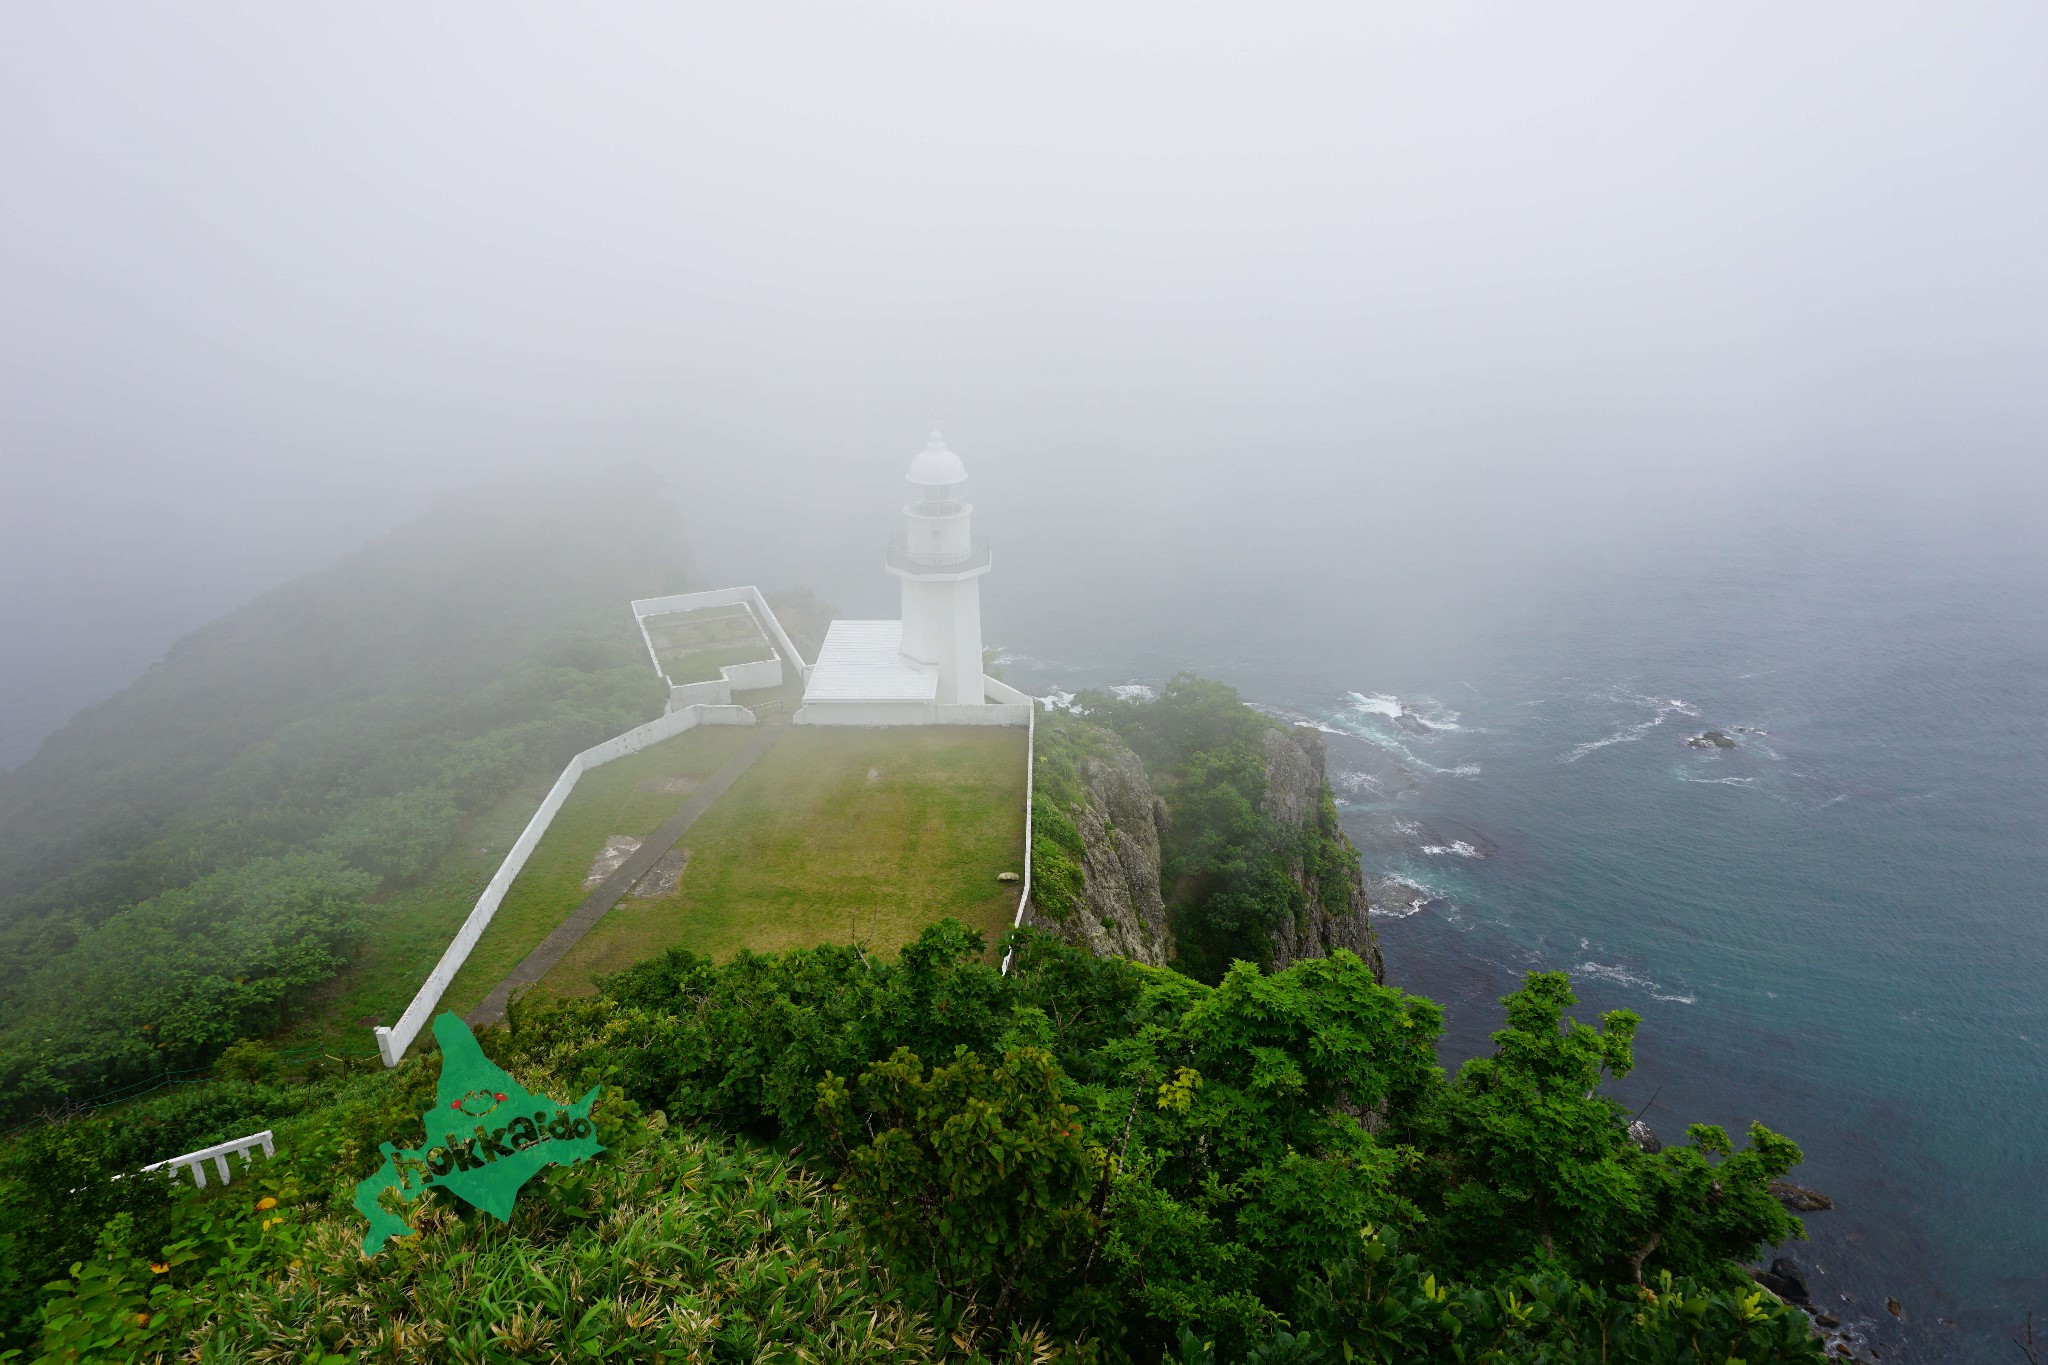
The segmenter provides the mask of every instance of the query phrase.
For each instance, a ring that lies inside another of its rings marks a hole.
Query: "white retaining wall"
[[[447,949],[395,1026],[378,1026],[372,1031],[385,1066],[395,1066],[427,1023],[445,991],[484,932],[528,858],[582,776],[587,771],[703,725],[751,725],[757,722],[753,713],[744,707],[695,705],[670,713],[583,751],[572,758],[510,850]]]
[[[631,605],[656,671],[665,677],[644,624],[645,617],[671,612],[692,610],[724,605],[744,604],[748,606],[782,654],[798,668],[804,681],[808,681],[810,668],[787,635],[757,587],[743,586],[633,601]],[[738,687],[777,686],[781,681],[779,665],[774,682],[765,683],[744,683],[734,680],[733,685]],[[753,662],[737,666],[744,669],[757,667]],[[770,661],[759,661],[763,666]]]
[[[722,678],[735,690],[753,690],[780,686],[783,680],[783,667],[779,657],[726,666],[721,669]]]
[[[979,705],[934,705],[930,724],[1005,727],[1028,727],[1032,722],[1032,713],[1035,708],[1028,703],[1023,705],[991,703]]]
[[[732,684],[725,676],[715,680],[710,680],[689,684],[671,685],[668,707],[671,712],[692,705],[732,705]]]

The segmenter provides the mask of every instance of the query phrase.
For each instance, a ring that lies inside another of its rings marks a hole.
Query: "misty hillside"
[[[77,717],[20,768],[0,776],[0,1105],[12,1109],[203,1059],[234,1038],[275,1023],[288,998],[347,961],[362,900],[429,870],[469,817],[585,746],[658,714],[662,701],[626,604],[631,598],[688,589],[695,581],[678,511],[648,480],[619,476],[607,483],[547,482],[471,491],[330,567],[270,592],[184,639],[126,691]]]

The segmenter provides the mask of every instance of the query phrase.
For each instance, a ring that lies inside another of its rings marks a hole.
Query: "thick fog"
[[[1433,569],[1422,595],[1483,601],[1746,504],[1792,519],[1847,496],[2018,536],[2039,510],[2048,403],[2048,12],[2033,3],[1764,5],[106,5],[75,2],[0,11],[0,759],[15,762],[71,712],[119,688],[182,631],[412,515],[444,490],[517,471],[646,462],[668,473],[714,577],[811,585],[849,609],[887,606],[877,555],[904,464],[936,422],[967,461],[1003,571],[989,580],[991,639],[1191,584]]]

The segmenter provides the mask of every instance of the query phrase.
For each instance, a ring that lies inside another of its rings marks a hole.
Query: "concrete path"
[[[582,937],[672,848],[703,813],[789,729],[789,716],[773,714],[763,717],[743,748],[708,778],[665,824],[649,837],[470,1012],[466,1020],[473,1029],[500,1022],[513,992],[538,982],[563,959]]]

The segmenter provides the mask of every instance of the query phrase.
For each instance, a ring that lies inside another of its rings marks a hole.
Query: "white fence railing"
[[[260,1148],[266,1157],[275,1157],[275,1151],[272,1130],[264,1130],[250,1136],[222,1143],[143,1167],[145,1173],[169,1168],[174,1179],[179,1171],[189,1169],[196,1187],[204,1189],[207,1184],[205,1165],[210,1161],[215,1165],[222,1185],[231,1184],[233,1176],[227,1158],[233,1156],[241,1158],[244,1168],[253,1163],[255,1151]]]
[[[1020,896],[1012,928],[1021,928],[1029,902],[1031,890],[1033,853],[1033,803],[1035,787],[1035,718],[1038,708],[1036,700],[1020,690],[984,674],[984,688],[987,695],[1004,705],[1025,704],[1029,713],[1026,720],[1027,732],[1024,856]],[[1013,953],[1005,952],[1000,971],[1005,975],[1009,972]]]
[[[572,758],[510,850],[450,944],[396,1025],[372,1030],[384,1065],[395,1066],[427,1023],[441,997],[488,926],[509,889],[583,773],[702,725],[753,725],[756,716],[745,707],[695,705],[678,710],[590,748]]]

